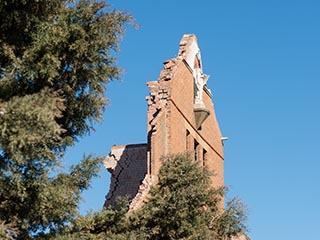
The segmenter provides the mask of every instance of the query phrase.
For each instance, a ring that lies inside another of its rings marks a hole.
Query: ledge
[[[199,106],[195,105],[194,110],[196,126],[197,129],[199,129],[203,123],[208,117],[210,115],[210,111],[204,107]]]

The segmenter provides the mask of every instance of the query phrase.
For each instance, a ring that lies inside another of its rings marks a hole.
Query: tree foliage
[[[76,140],[90,131],[94,122],[101,120],[103,110],[107,103],[105,96],[105,84],[111,80],[119,78],[120,70],[116,64],[114,54],[118,49],[119,40],[124,32],[124,25],[132,20],[131,15],[111,9],[104,1],[81,0],[77,1],[57,0],[46,1],[32,0],[2,0],[0,4],[0,167],[0,234],[6,235],[12,233],[17,239],[26,239],[38,236],[52,236],[62,231],[61,229],[76,216],[78,202],[82,191],[89,187],[90,178],[96,174],[101,159],[90,156],[84,158],[80,164],[73,167],[69,173],[57,173],[64,152],[68,146],[72,146]]]
[[[158,183],[151,191],[151,196],[149,202],[137,214],[140,220],[139,225],[143,226],[143,231],[149,234],[148,239],[201,239],[205,240],[209,239],[222,240],[228,239],[246,230],[245,223],[245,209],[243,205],[240,201],[235,200],[228,202],[225,210],[221,210],[221,203],[224,192],[224,188],[214,189],[211,184],[210,172],[201,166],[188,155],[184,154],[164,158],[164,161],[160,170]]]
[[[84,216],[80,216],[74,219],[68,229],[64,232],[55,238],[55,240],[74,240],[81,239],[85,240],[102,239],[114,240],[119,239],[126,239],[129,223],[127,215],[128,209],[129,204],[127,198],[119,198],[115,206],[105,209],[100,212],[89,213],[88,215]]]
[[[160,170],[158,183],[152,189],[148,201],[143,207],[132,213],[126,214],[128,204],[119,204],[113,208],[107,209],[99,213],[85,217],[73,222],[67,235],[61,236],[57,239],[122,239],[143,240],[147,239],[152,240],[165,239],[216,240],[229,240],[234,236],[244,233],[246,230],[245,219],[246,221],[246,210],[242,202],[234,198],[228,202],[225,209],[218,207],[224,192],[223,188],[217,189],[211,188],[210,177],[210,173],[196,162],[190,159],[188,155],[184,154],[166,157]]]

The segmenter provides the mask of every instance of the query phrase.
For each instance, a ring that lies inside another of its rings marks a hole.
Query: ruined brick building
[[[103,163],[111,174],[110,190],[106,197],[105,206],[113,204],[117,196],[129,195],[131,201],[130,210],[141,206],[152,184],[156,182],[161,163],[161,156],[188,151],[193,153],[195,160],[215,173],[212,180],[214,186],[222,186],[224,182],[224,162],[222,137],[216,117],[211,93],[206,84],[210,75],[203,74],[201,55],[195,35],[184,35],[181,40],[177,57],[164,62],[164,67],[157,81],[147,82],[150,92],[147,98],[148,105],[147,120],[147,144],[132,144],[117,146],[113,146],[109,155]]]

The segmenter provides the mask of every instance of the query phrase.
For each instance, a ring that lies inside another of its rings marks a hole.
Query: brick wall
[[[166,61],[157,81],[146,83],[151,92],[147,98],[148,107],[147,118],[148,143],[141,145],[129,145],[118,147],[113,147],[110,155],[106,159],[106,168],[111,169],[112,174],[110,190],[106,198],[106,206],[113,204],[116,196],[120,195],[129,194],[132,200],[131,209],[141,206],[152,184],[156,183],[162,156],[169,154],[180,153],[188,151],[199,163],[215,173],[212,177],[213,187],[223,186],[224,181],[223,168],[223,148],[219,126],[215,114],[211,93],[206,84],[208,77],[202,71],[201,56],[195,35],[184,35],[180,43],[178,57]]]
[[[187,43],[183,46],[184,50],[180,49],[180,53],[178,57],[165,62],[164,67],[157,81],[148,83],[151,93],[149,99],[148,118],[148,122],[154,123],[154,130],[148,143],[151,145],[151,164],[155,166],[152,170],[151,174],[157,176],[159,168],[161,165],[161,158],[164,154],[171,153],[179,153],[187,151],[191,152],[196,151],[196,155],[199,161],[216,174],[212,178],[214,187],[223,186],[223,146],[221,140],[221,135],[218,123],[215,114],[211,95],[206,86],[203,92],[203,102],[205,107],[210,113],[209,117],[202,123],[201,129],[197,129],[194,110],[196,105],[194,103],[195,89],[194,77],[192,68],[186,60],[188,58],[188,54],[193,52],[188,49],[196,40],[195,35],[187,35],[181,40]],[[167,92],[165,100],[161,96],[161,92]],[[201,64],[201,59],[195,57],[195,60]],[[190,134],[186,140],[187,131]],[[149,100],[153,97],[153,101]],[[157,109],[157,114],[154,114]]]

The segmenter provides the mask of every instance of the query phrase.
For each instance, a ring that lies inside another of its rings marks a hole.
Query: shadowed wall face
[[[133,145],[112,146],[111,152],[109,156],[105,158],[104,165],[108,170],[111,174],[111,181],[109,193],[107,194],[105,204],[104,206],[107,207],[114,204],[117,197],[122,196],[128,196],[130,201],[137,195],[140,186],[147,173],[147,144],[131,144]]]

